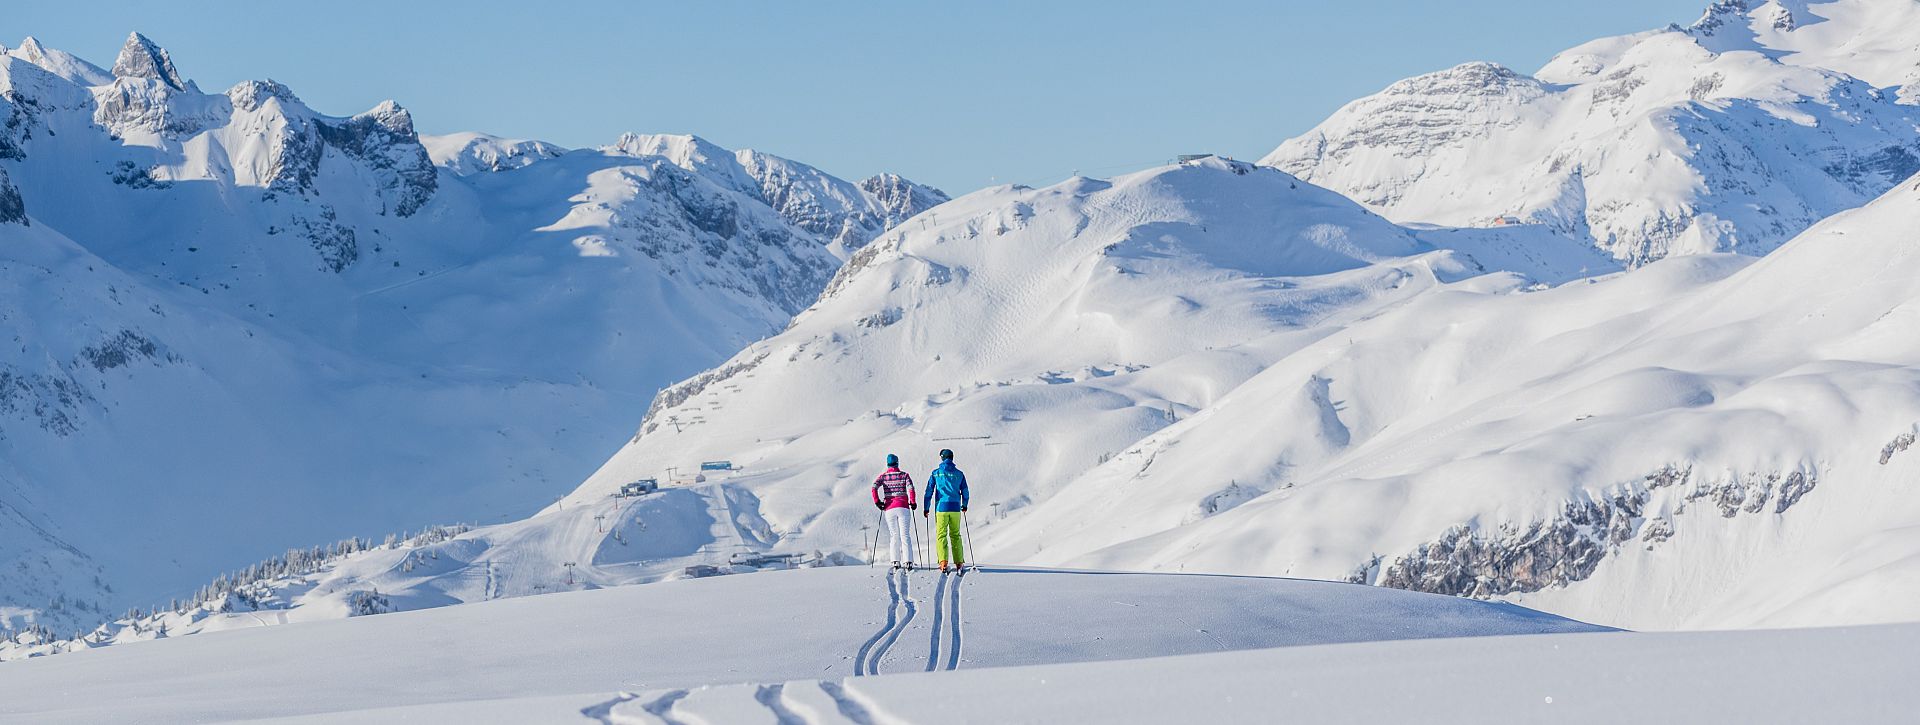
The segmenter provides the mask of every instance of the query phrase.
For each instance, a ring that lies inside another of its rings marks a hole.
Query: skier
[[[898,456],[889,453],[886,457],[887,470],[876,478],[872,486],[873,500],[877,508],[881,510],[891,537],[892,566],[899,569],[905,561],[905,568],[910,569],[914,568],[912,533],[913,526],[910,517],[910,511],[917,508],[914,493],[914,485],[909,475],[898,468]]]
[[[942,573],[949,571],[950,561],[954,570],[964,569],[964,556],[962,544],[962,513],[966,511],[969,495],[965,475],[952,463],[954,455],[950,448],[939,451],[941,463],[930,475],[926,492],[923,498],[929,502],[928,510],[922,512],[924,517],[932,515],[936,510],[934,544]]]

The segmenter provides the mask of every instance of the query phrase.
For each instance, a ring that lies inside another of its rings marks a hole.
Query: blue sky
[[[996,182],[1051,183],[1076,170],[1099,176],[1152,164],[1180,153],[1207,151],[1251,159],[1318,122],[1345,102],[1405,77],[1471,60],[1493,60],[1529,73],[1558,51],[1586,40],[1696,19],[1707,0],[1522,0],[1254,2],[738,2],[706,0],[668,4],[595,0],[555,3],[478,0],[462,3],[343,0],[324,3],[230,2],[163,3],[97,0],[86,3],[19,3],[0,15],[0,42],[12,46],[25,34],[108,66],[128,31],[139,29],[169,49],[181,71],[209,91],[261,76],[280,80],[322,112],[347,116],[391,97],[412,110],[423,133],[478,130],[581,147],[608,143],[623,131],[694,133],[731,148],[750,147],[803,161],[848,178],[889,170],[960,193]]]

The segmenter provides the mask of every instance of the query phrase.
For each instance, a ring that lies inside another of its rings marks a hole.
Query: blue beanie
[[[894,454],[888,454],[886,457],[886,464],[891,467],[894,467],[898,465],[898,457]]]

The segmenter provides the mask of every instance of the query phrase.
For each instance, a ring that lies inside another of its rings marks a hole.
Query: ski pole
[[[966,536],[966,545],[967,553],[977,555],[978,551],[974,549],[971,539],[970,530],[970,522],[967,518],[965,509],[963,508],[962,513],[963,525]],[[978,569],[977,560],[974,568]]]

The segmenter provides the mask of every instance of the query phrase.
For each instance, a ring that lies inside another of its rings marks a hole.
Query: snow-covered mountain
[[[1408,305],[1341,330],[1266,370],[1217,402],[1068,485],[1049,505],[1010,524],[989,551],[1026,560],[1333,577],[1431,591],[1503,597],[1594,621],[1643,628],[1785,625],[1906,620],[1913,616],[1920,509],[1905,491],[1920,464],[1905,454],[1920,415],[1920,361],[1899,332],[1920,306],[1920,263],[1907,222],[1920,212],[1920,188],[1910,182],[1866,208],[1825,221],[1764,260],[1714,256],[1670,260],[1618,278],[1515,297],[1459,296],[1445,304]],[[1322,419],[1281,414],[1303,387],[1326,391]],[[1241,504],[1229,509],[1208,504],[1223,496]],[[1319,445],[1333,428],[1341,445]]]
[[[1920,459],[1907,453],[1920,429],[1920,362],[1900,334],[1920,299],[1908,223],[1920,210],[1920,115],[1901,102],[1899,6],[1847,0],[1818,4],[1718,2],[1698,24],[1581,45],[1529,78],[1483,63],[1409,81],[1356,104],[1258,166],[1209,157],[1115,178],[987,189],[955,200],[892,175],[851,184],[795,162],[684,136],[626,135],[606,147],[568,152],[476,135],[421,148],[396,106],[345,119],[302,112],[256,128],[314,128],[322,160],[309,183],[275,192],[272,162],[226,181],[208,148],[270,148],[207,135],[230,109],[197,93],[150,43],[129,41],[130,71],[95,86],[41,68],[89,120],[115,106],[112,143],[166,151],[94,184],[105,199],[141,194],[258,194],[212,238],[254,240],[245,221],[312,241],[302,213],[371,240],[342,266],[318,242],[241,255],[230,242],[179,252],[160,204],[133,221],[38,203],[77,182],[32,160],[108,124],[21,135],[10,170],[24,214],[0,234],[39,240],[14,273],[46,275],[105,309],[59,347],[28,337],[18,364],[41,402],[163,374],[177,399],[111,405],[174,412],[213,398],[219,428],[167,431],[144,460],[233,438],[258,461],[182,470],[276,480],[297,460],[293,491],[342,480],[370,482],[330,503],[382,500],[398,511],[473,511],[526,490],[494,472],[553,472],[622,414],[640,430],[578,488],[531,518],[268,561],[169,611],[119,621],[76,643],[10,642],[0,656],[233,627],[237,610],[275,621],[323,619],[761,568],[793,559],[832,565],[870,556],[876,523],[865,489],[884,453],[901,453],[917,477],[948,447],[977,486],[971,532],[989,562],[1314,577],[1520,602],[1591,621],[1652,629],[1911,620],[1920,512],[1902,492]],[[28,406],[45,441],[75,440],[62,466],[4,470],[43,571],[123,567],[71,527],[93,495],[45,504],[43,480],[140,480],[148,471],[79,460],[85,436],[133,413],[73,395],[74,404]],[[323,521],[387,521],[312,498],[274,503]],[[331,452],[369,439],[408,449],[343,463]],[[638,478],[659,478],[668,490],[636,500],[612,494]],[[1859,53],[1817,52],[1819,27],[1855,40]],[[259,411],[321,410],[313,422],[259,424]],[[54,595],[77,586],[71,573],[25,580]],[[431,188],[409,182],[422,157],[440,165]],[[235,348],[246,365],[204,370]],[[319,439],[295,457],[281,440]]]
[[[1894,88],[1910,104],[1920,97],[1920,4],[1906,0],[1716,0],[1691,28],[1703,45],[1717,52],[1745,50],[1763,54],[1790,64],[1836,70],[1882,88]]]
[[[109,71],[30,40],[0,56],[0,310],[11,343],[0,351],[0,545],[0,625],[89,626],[129,604],[147,605],[268,554],[352,535],[373,536],[442,520],[498,520],[536,508],[587,475],[657,390],[779,330],[815,298],[848,254],[889,223],[945,199],[939,192],[890,176],[855,185],[779,157],[740,151],[759,171],[745,184],[736,172],[630,148],[571,151],[470,136],[436,163],[405,110],[391,101],[352,117],[319,113],[275,81],[246,81],[222,93],[202,93],[171,54],[135,33]],[[694,137],[656,137],[662,154],[670,147],[713,149]]]
[[[462,132],[444,135],[421,135],[420,140],[434,164],[458,176],[515,169],[566,153],[566,149],[543,141],[520,139],[509,139],[477,132]]]
[[[1597,40],[1563,52],[1532,76],[1478,61],[1402,81],[1377,94],[1352,102],[1314,129],[1281,145],[1261,161],[1348,195],[1395,220],[1467,225],[1512,222],[1544,225],[1636,265],[1676,254],[1728,251],[1763,255],[1824,217],[1868,201],[1920,170],[1920,108],[1902,102],[1920,64],[1920,5],[1908,0],[1769,1],[1723,0],[1691,26]]]
[[[1905,454],[1920,418],[1920,360],[1896,331],[1920,302],[1920,265],[1907,222],[1920,214],[1920,187],[1910,181],[1864,208],[1827,220],[1763,261],[1723,254],[1673,259],[1629,274],[1533,292],[1511,275],[1469,276],[1452,252],[1429,253],[1331,195],[1267,170],[1243,176],[1199,166],[1033,191],[981,192],[935,210],[939,220],[871,245],[787,331],[662,394],[631,444],[568,500],[588,503],[624,481],[709,459],[733,460],[774,533],[813,549],[851,540],[871,515],[861,497],[874,460],[891,451],[929,468],[933,449],[953,447],[980,490],[974,531],[989,561],[1340,578],[1446,593],[1507,597],[1594,622],[1659,628],[1910,619],[1919,540],[1910,535],[1920,512],[1901,491],[1920,463]]]
[[[945,193],[890,173],[869,177],[856,184],[837,179],[811,166],[751,150],[728,151],[696,137],[629,133],[604,150],[608,153],[643,157],[660,156],[715,181],[725,187],[765,202],[795,226],[830,241],[830,250],[842,260],[885,230],[948,199]]]
[[[1441,593],[1510,599],[1594,622],[1648,628],[1802,625],[1911,619],[1919,512],[1903,488],[1920,460],[1906,453],[1920,420],[1920,362],[1898,332],[1920,300],[1920,274],[1905,221],[1920,213],[1920,187],[1910,182],[1866,207],[1819,224],[1773,255],[1680,257],[1554,288],[1513,272],[1486,272],[1486,252],[1437,247],[1436,239],[1490,244],[1476,231],[1410,231],[1272,168],[1211,160],[1043,189],[1005,187],[968,194],[863,249],[817,301],[777,335],[665,391],[631,442],[572,495],[529,520],[462,533],[417,574],[418,555],[403,546],[269,587],[241,605],[339,612],[351,591],[380,591],[396,609],[672,577],[683,565],[764,560],[767,553],[830,559],[865,555],[876,523],[865,490],[877,462],[899,452],[917,474],[952,447],[976,487],[972,534],[988,562],[1333,578]],[[1534,256],[1555,261],[1527,271],[1555,282],[1594,262],[1577,243],[1547,234],[1524,238]],[[704,460],[729,462],[689,490],[672,488],[640,505],[610,497],[634,478],[677,479],[682,487]]]
[[[1079,178],[1045,189],[999,186],[942,205],[858,251],[817,301],[780,334],[753,344],[718,367],[669,388],[655,399],[633,441],[573,494],[526,521],[483,526],[431,547],[384,546],[292,572],[277,563],[158,618],[126,620],[99,631],[91,644],[143,639],[163,628],[178,635],[224,625],[209,613],[263,609],[292,620],[345,616],[376,591],[379,612],[519,596],[574,586],[609,586],[671,579],[693,564],[747,572],[772,554],[842,564],[864,556],[861,527],[875,524],[864,494],[872,463],[891,450],[924,468],[940,446],[960,449],[988,499],[1012,509],[1040,504],[1076,475],[1178,420],[1205,409],[1271,364],[1354,321],[1431,296],[1463,293],[1510,294],[1613,269],[1608,258],[1569,240],[1535,230],[1413,230],[1396,226],[1340,196],[1272,169],[1214,158],[1107,180]],[[637,500],[610,497],[623,483],[647,477],[679,480],[668,491]],[[740,467],[698,483],[694,469],[716,459]],[[503,179],[563,167],[571,155],[494,177]],[[1312,390],[1299,403],[1313,409]]]

